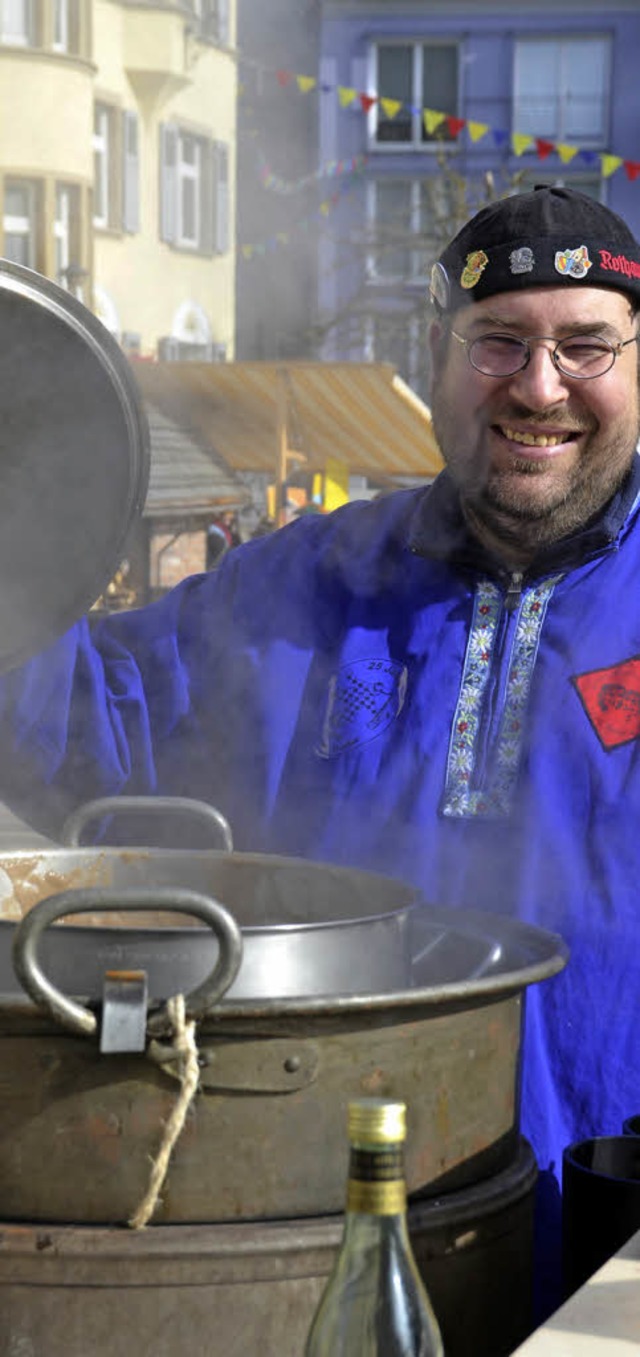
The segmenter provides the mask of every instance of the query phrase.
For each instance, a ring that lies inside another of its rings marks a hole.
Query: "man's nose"
[[[545,409],[555,404],[565,402],[570,396],[571,380],[559,371],[553,359],[553,342],[537,341],[531,344],[529,361],[526,366],[513,375],[509,382],[510,390],[518,400],[532,410]]]

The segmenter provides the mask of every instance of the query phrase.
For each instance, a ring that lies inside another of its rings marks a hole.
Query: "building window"
[[[391,117],[377,101],[372,110],[373,144],[399,143],[422,149],[430,143],[453,139],[444,123],[433,134],[427,131],[422,113],[425,108],[456,116],[459,103],[459,49],[455,43],[377,43],[372,50],[372,80],[379,99],[401,102],[401,108]]]
[[[113,214],[111,187],[113,175],[112,170],[114,155],[114,110],[104,104],[96,104],[94,111],[93,151],[94,155],[94,226],[107,229],[112,222]]]
[[[366,269],[369,280],[386,283],[412,280],[422,282],[428,277],[432,262],[461,224],[457,219],[449,188],[441,176],[431,176],[424,180],[388,178],[370,181],[367,187],[367,239],[370,245],[367,257]]]
[[[610,76],[610,43],[607,37],[562,38],[522,39],[515,44],[513,127],[519,132],[562,142],[578,141],[589,146],[603,146],[607,144]]]
[[[88,272],[79,266],[81,244],[80,217],[80,191],[78,186],[58,182],[55,187],[55,214],[53,223],[55,276],[57,281],[82,300],[83,296],[83,284]]]
[[[94,226],[99,229],[133,232],[139,230],[139,125],[137,113],[127,110],[122,111],[107,103],[96,103],[94,110],[93,150],[94,154]]]
[[[202,243],[202,184],[203,172],[202,161],[204,148],[200,139],[186,134],[179,134],[178,139],[177,170],[178,189],[177,198],[177,219],[176,244],[182,248],[199,248]]]
[[[161,238],[175,247],[207,254],[224,253],[229,249],[229,158],[227,145],[189,132],[173,124],[165,124],[161,127],[160,144],[161,214]]]
[[[4,191],[4,255],[8,260],[32,269],[36,267],[38,211],[38,186],[31,181],[6,179]]]
[[[394,369],[415,392],[426,399],[428,386],[427,341],[428,316],[408,313],[404,311],[399,313],[394,312],[373,314],[364,317],[363,338],[363,355],[366,361],[391,363]]]
[[[198,21],[198,29],[201,36],[226,45],[229,41],[229,0],[193,0],[194,13]]]
[[[34,41],[34,23],[33,0],[0,0],[0,38],[3,43],[22,46],[32,45]]]
[[[72,50],[71,41],[71,0],[54,0],[53,9],[53,37],[52,46],[54,51],[66,53]]]

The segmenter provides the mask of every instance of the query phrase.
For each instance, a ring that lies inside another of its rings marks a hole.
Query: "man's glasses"
[[[553,337],[534,337],[523,338],[495,333],[482,334],[471,341],[451,330],[452,336],[464,346],[470,364],[482,374],[494,377],[506,377],[515,374],[527,366],[531,357],[531,344],[540,342],[552,344],[551,356],[556,369],[565,376],[582,381],[605,375],[612,367],[616,359],[627,345],[637,342],[640,336],[614,344],[602,337],[587,335],[568,336],[557,342]]]

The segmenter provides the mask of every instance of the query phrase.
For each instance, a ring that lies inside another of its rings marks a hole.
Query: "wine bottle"
[[[350,1153],[345,1225],[340,1249],[311,1326],[304,1357],[445,1357],[437,1320],[415,1262],[407,1229],[404,1148],[406,1133],[406,1104],[382,1099],[359,1099],[348,1104],[348,1129]]]

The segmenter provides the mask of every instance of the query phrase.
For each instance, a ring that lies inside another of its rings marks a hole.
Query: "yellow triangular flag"
[[[338,94],[340,103],[342,107],[347,107],[352,103],[356,96],[357,91],[355,89],[344,87],[338,87]]]
[[[392,119],[395,117],[402,107],[402,101],[395,100],[391,99],[381,98],[379,102],[384,114],[387,119]]]
[[[426,107],[423,111],[423,118],[426,131],[430,135],[434,133],[437,129],[445,120],[446,114]]]
[[[489,130],[489,126],[486,124],[474,121],[467,121],[467,127],[470,136],[473,142],[480,140]]]
[[[321,203],[319,209],[321,213],[326,217],[329,213],[331,204],[329,200],[325,200],[325,201]]]
[[[517,156],[520,156],[534,144],[534,138],[530,135],[513,132],[511,139],[513,150]]]
[[[563,164],[569,164],[578,152],[578,147],[567,144],[557,143],[556,146],[556,150]]]
[[[616,155],[606,154],[601,154],[600,158],[603,176],[606,178],[613,174],[623,163],[623,158]]]
[[[316,86],[316,78],[307,76],[297,75],[296,79],[298,87],[301,92],[308,92]]]

